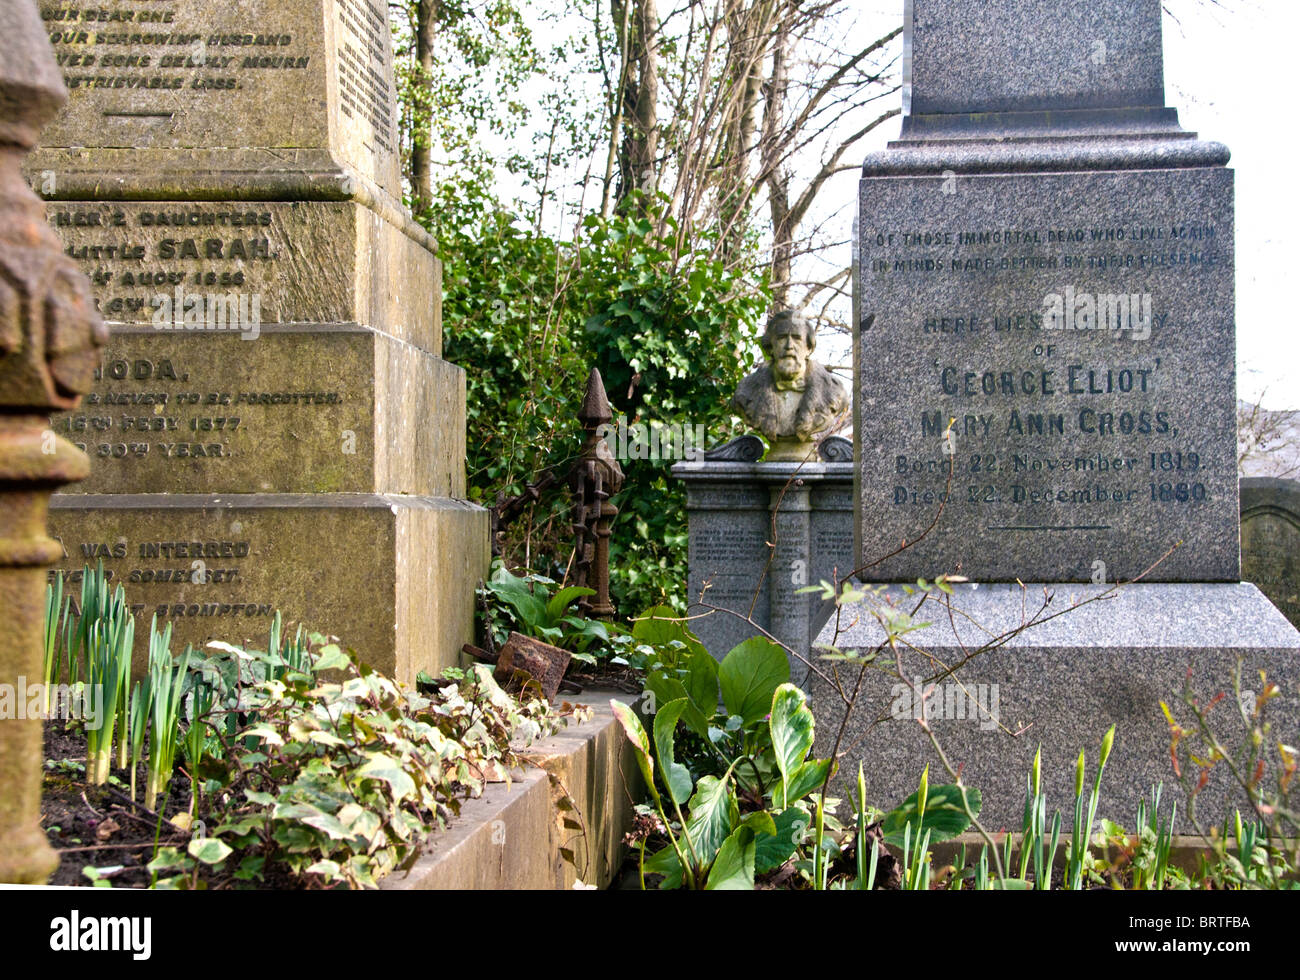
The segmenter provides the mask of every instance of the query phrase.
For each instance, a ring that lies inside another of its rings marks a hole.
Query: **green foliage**
[[[1184,792],[1187,818],[1212,845],[1219,866],[1227,866],[1232,858],[1227,841],[1238,835],[1203,827],[1196,810],[1199,795],[1214,779],[1224,782],[1248,801],[1247,838],[1252,826],[1261,828],[1260,844],[1286,868],[1300,868],[1300,812],[1295,801],[1300,752],[1293,733],[1278,735],[1271,711],[1284,692],[1261,669],[1248,690],[1243,682],[1244,656],[1238,655],[1233,667],[1228,691],[1221,690],[1212,696],[1197,696],[1189,673],[1179,702],[1160,704],[1170,730],[1170,754],[1175,776]],[[1253,859],[1248,849],[1242,869],[1250,870]],[[1252,882],[1250,874],[1241,874],[1236,880]],[[1263,869],[1275,871],[1272,856]]]
[[[582,251],[582,274],[577,283],[583,295],[585,351],[604,379],[616,418],[703,427],[708,446],[725,442],[739,431],[728,403],[739,382],[753,368],[757,325],[771,300],[765,284],[749,275],[750,262],[728,265],[712,255],[708,233],[695,233],[687,250],[679,247],[679,227],[665,213],[665,200],[637,197],[626,212],[605,220],[593,215],[584,220],[585,246]],[[674,460],[635,460],[624,462],[625,490],[613,500],[620,509],[611,540],[611,591],[621,605],[635,609],[666,601],[685,610],[686,551],[685,496],[681,483],[668,474]]]
[[[703,235],[693,247],[680,248],[677,225],[662,216],[663,201],[646,199],[641,210],[604,217],[588,215],[574,240],[558,241],[525,229],[513,215],[488,207],[464,228],[443,228],[445,352],[450,361],[472,366],[468,391],[468,469],[470,498],[491,504],[499,493],[514,495],[549,466],[562,475],[574,461],[582,439],[576,416],[590,367],[599,367],[617,420],[702,426],[709,444],[725,441],[737,431],[728,403],[737,383],[752,366],[756,325],[769,300],[763,284],[710,256]],[[639,608],[663,602],[685,609],[686,547],[684,491],[668,474],[674,460],[622,460],[626,479],[611,540],[611,595],[621,608]],[[566,494],[557,489],[511,531],[507,556],[517,567],[526,549],[531,567],[558,578],[567,566],[572,543]]]
[[[173,816],[174,827],[204,824],[207,830],[184,847],[160,846],[148,865],[158,888],[249,887],[256,883],[304,887],[373,887],[380,876],[417,853],[428,831],[444,824],[464,798],[479,795],[488,780],[506,780],[521,763],[510,744],[523,733],[551,733],[562,721],[544,701],[516,702],[493,681],[489,667],[446,671],[427,696],[399,686],[321,636],[285,635],[277,612],[265,652],[213,641],[208,657],[171,656],[171,625],[150,627],[148,674],[114,710],[123,719],[118,742],[131,767],[131,793],[142,757],[147,764],[146,809],[164,814],[179,747],[192,783],[191,820]],[[121,588],[110,594],[101,568],[84,571],[81,614],[64,614],[62,636],[55,636],[58,589],[47,593],[45,649],[84,652],[83,677],[124,689],[133,623]],[[100,731],[88,731],[87,776],[103,771],[106,782],[113,728],[106,710]],[[84,873],[99,887],[118,869],[90,867]],[[559,615],[575,594],[550,597],[550,612]]]
[[[240,716],[248,718],[202,766],[202,776],[214,796],[219,819],[186,849],[162,847],[148,867],[160,877],[157,887],[200,887],[209,880],[251,883],[286,875],[297,885],[374,887],[377,879],[417,852],[425,833],[458,810],[461,798],[480,794],[491,771],[505,778],[517,762],[508,745],[513,731],[526,717],[538,722],[547,710],[540,702],[521,708],[495,684],[487,668],[446,672],[441,688],[432,696],[413,693],[358,662],[354,654],[313,635],[309,651],[310,671],[293,670],[239,689]],[[242,665],[261,665],[254,673],[275,674],[284,666],[279,656],[222,645],[228,656]],[[324,683],[315,677],[329,669],[341,679]]]
[[[515,576],[498,560],[493,565],[491,576],[481,594],[486,601],[488,622],[486,626],[498,647],[505,643],[511,630],[539,639],[570,651],[575,659],[589,664],[597,662],[597,653],[612,657],[618,648],[611,639],[626,632],[621,626],[584,617],[573,605],[584,597],[596,594],[594,589],[572,586],[551,591],[556,585],[554,580],[538,575]]]
[[[145,799],[145,807],[155,810],[158,793],[165,792],[172,776],[175,751],[178,743],[181,714],[181,703],[191,650],[187,645],[178,665],[174,663],[170,648],[172,628],[169,622],[159,634],[156,615],[151,623],[149,669],[146,687],[140,692],[150,724],[150,747]]]
[[[932,844],[953,838],[969,829],[972,821],[966,810],[967,803],[976,817],[983,803],[979,789],[967,788],[965,804],[962,799],[962,787],[952,784],[935,787],[929,787],[922,810],[919,791],[911,795],[898,807],[886,814],[882,821],[882,832],[887,843],[901,847],[906,833],[910,830],[911,840],[919,840],[923,829],[929,833]]]
[[[823,787],[833,770],[832,761],[808,759],[814,740],[814,722],[804,694],[791,684],[785,654],[768,640],[739,644],[719,666],[668,608],[660,607],[637,620],[632,635],[656,650],[649,666],[645,704],[652,719],[653,741],[636,712],[619,702],[610,702],[633,746],[669,843],[647,859],[641,842],[642,869],[663,876],[662,888],[753,888],[756,876],[783,866],[808,841],[816,810],[809,796]],[[822,842],[828,853],[839,848],[828,838]],[[826,837],[819,821],[816,838]]]
[[[69,653],[69,670],[77,671],[76,662],[84,657],[85,692],[93,692],[102,705],[99,724],[87,727],[87,772],[92,784],[100,785],[108,781],[115,731],[124,756],[119,764],[124,766],[129,724],[129,680],[134,642],[134,618],[127,608],[123,588],[109,589],[101,560],[93,573],[87,566],[83,573],[81,613],[75,616],[69,607],[65,612],[65,643],[73,636],[79,656]],[[51,662],[52,652],[58,649],[58,642],[47,632],[43,644],[46,654],[45,675],[55,677],[59,668]],[[48,605],[44,622],[47,630],[52,629],[56,620]]]
[[[429,213],[416,215],[424,221],[458,221],[478,201],[491,194],[499,167],[517,170],[522,162],[516,155],[495,154],[489,147],[514,134],[528,116],[528,106],[519,98],[520,88],[542,69],[538,50],[520,9],[508,0],[493,0],[473,5],[457,0],[439,0],[435,9],[432,64],[427,71],[418,60],[415,41],[418,3],[414,0],[389,5],[393,35],[403,172],[409,177],[417,142],[429,148],[440,164],[434,170],[433,205]]]

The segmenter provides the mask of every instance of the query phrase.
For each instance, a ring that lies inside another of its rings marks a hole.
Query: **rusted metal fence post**
[[[588,616],[605,619],[613,617],[616,611],[609,597],[609,544],[612,523],[619,511],[609,500],[622,488],[624,474],[605,441],[603,429],[612,421],[612,413],[599,370],[593,368],[590,373],[584,399],[578,417],[586,434],[580,457],[570,477],[570,485],[573,495],[573,527],[575,538],[574,582],[596,590],[596,595],[582,599],[581,608]]]

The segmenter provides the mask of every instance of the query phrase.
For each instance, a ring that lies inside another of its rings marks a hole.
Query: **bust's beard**
[[[772,374],[774,385],[778,391],[802,391],[805,386],[807,375],[807,365],[795,358],[779,358],[772,364]],[[796,370],[791,372],[782,372],[781,367],[783,361],[788,361],[797,366]]]

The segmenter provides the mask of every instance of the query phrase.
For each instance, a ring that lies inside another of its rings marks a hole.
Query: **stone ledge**
[[[1081,748],[1087,753],[1088,779],[1094,778],[1099,740],[1112,723],[1118,730],[1102,786],[1103,810],[1126,820],[1153,785],[1161,783],[1173,794],[1169,729],[1159,705],[1167,700],[1179,714],[1178,698],[1187,681],[1201,697],[1228,690],[1238,653],[1244,656],[1243,686],[1258,685],[1259,669],[1283,691],[1269,710],[1274,728],[1284,739],[1300,718],[1300,634],[1253,584],[1138,583],[1120,588],[1112,598],[1071,609],[1071,602],[1101,595],[1108,587],[1079,584],[1029,585],[1023,598],[1017,586],[958,587],[951,623],[944,609],[929,602],[915,616],[928,624],[914,631],[893,657],[906,677],[928,678],[936,671],[927,657],[956,666],[992,637],[1017,630],[1023,616],[1033,616],[1045,588],[1056,596],[1052,607],[1067,614],[1014,634],[1006,642],[975,657],[936,685],[924,711],[949,760],[964,765],[964,780],[983,793],[985,827],[1019,828],[1023,819],[1024,779],[1041,745],[1043,785],[1050,801],[1072,801],[1074,766]],[[860,760],[867,764],[869,794],[892,805],[913,793],[926,762],[934,782],[942,764],[916,720],[910,690],[884,671],[867,671],[842,747],[838,787],[845,788]],[[814,754],[825,755],[844,714],[841,701],[823,678],[809,677],[807,689],[818,724]],[[1213,774],[1197,803],[1202,819],[1214,823],[1246,804],[1221,770]],[[874,649],[884,637],[875,619],[864,614],[833,644],[842,649]],[[1227,726],[1220,733],[1235,749],[1241,736],[1240,726]],[[827,625],[817,645],[832,645],[834,627]],[[1190,830],[1180,807],[1178,833]],[[885,596],[902,596],[896,585]]]
[[[1201,858],[1212,861],[1214,851],[1203,837],[1195,834],[1175,834],[1172,838],[1169,855],[1169,865],[1190,875],[1197,871]],[[948,864],[955,864],[960,857],[962,847],[966,848],[965,856],[968,868],[977,862],[981,850],[988,842],[976,832],[966,832],[956,837],[936,844],[931,848],[932,865],[936,870]],[[1053,867],[1058,872],[1065,868],[1073,833],[1061,833]],[[1022,835],[1017,832],[1012,834],[1012,877],[1019,871],[1020,840]],[[1001,854],[1005,841],[1005,833],[1000,831],[990,833]],[[1119,859],[1115,848],[1107,845],[1106,858],[1113,862]],[[1090,840],[1090,850],[1096,856],[1101,856],[1103,850]],[[990,874],[994,873],[996,864],[991,849],[989,855]],[[1297,872],[1282,876],[1284,880],[1297,881]],[[1116,821],[1127,830],[1131,839],[1134,833],[1132,828],[1125,826],[1125,820]],[[1174,796],[1181,808],[1185,800],[1180,793]],[[1108,815],[1099,812],[1098,819],[1111,819]],[[1236,854],[1235,842],[1228,847],[1231,853]],[[1294,841],[1287,841],[1287,849],[1294,846]],[[1063,821],[1068,817],[1062,807]],[[893,853],[899,853],[895,847]]]
[[[593,707],[592,721],[567,728],[519,753],[534,766],[509,785],[491,783],[480,798],[467,801],[447,828],[432,836],[425,852],[408,872],[396,871],[380,882],[380,889],[394,891],[484,889],[570,890],[577,880],[603,888],[610,884],[622,860],[622,837],[631,827],[634,803],[644,794],[634,754],[608,704],[610,696],[629,703],[632,695],[594,691],[574,701]],[[556,777],[574,803],[586,833],[562,829],[559,822],[560,811],[552,804],[551,776]],[[574,849],[577,868],[559,855],[561,846]]]

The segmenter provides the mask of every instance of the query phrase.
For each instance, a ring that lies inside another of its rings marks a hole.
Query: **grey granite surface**
[[[1165,700],[1185,726],[1192,720],[1179,697],[1188,678],[1202,704],[1221,691],[1231,697],[1233,669],[1239,654],[1245,658],[1242,688],[1259,693],[1261,668],[1284,692],[1269,707],[1277,739],[1294,738],[1300,676],[1300,635],[1253,585],[1152,584],[1125,588],[1113,598],[1072,607],[1104,591],[1091,586],[1053,585],[1050,611],[1065,609],[1065,615],[1025,630],[998,646],[981,651],[991,640],[1032,620],[1042,604],[1043,586],[961,586],[952,601],[955,630],[945,607],[927,601],[915,619],[930,625],[906,636],[909,644],[896,659],[899,672],[921,691],[935,687],[927,699],[914,698],[910,687],[882,671],[868,670],[841,745],[841,776],[855,779],[859,761],[865,763],[869,797],[882,807],[896,805],[914,790],[923,766],[931,765],[930,785],[951,781],[916,717],[918,705],[948,758],[984,796],[983,820],[989,829],[1020,829],[1026,774],[1039,745],[1050,811],[1060,808],[1067,828],[1072,814],[1074,764],[1080,749],[1086,750],[1090,786],[1100,741],[1110,724],[1118,725],[1115,748],[1104,777],[1100,815],[1131,825],[1138,798],[1163,781],[1166,800],[1179,799],[1180,829],[1192,830],[1170,760],[1170,733],[1159,704]],[[859,668],[822,661],[807,685],[817,717],[817,753],[830,754],[843,716],[842,702],[828,680],[835,669],[850,690]],[[1243,801],[1231,790],[1227,772],[1219,768],[1198,800],[1199,817],[1214,822]],[[873,618],[866,615],[838,637],[839,649],[873,649],[884,636]],[[1230,701],[1211,714],[1221,740],[1229,747],[1239,746],[1245,731]],[[911,607],[917,602],[894,586],[886,594]],[[835,642],[833,621],[822,631],[818,644]],[[953,675],[938,678],[943,669],[967,660]]]
[[[918,543],[868,572],[873,581],[906,581],[955,571],[979,580],[1124,581],[1139,575],[1175,545],[1178,549],[1150,574],[1156,581],[1239,580],[1236,456],[1232,171],[1216,167],[1091,173],[866,178],[860,183],[861,319],[856,339],[860,565],[873,561],[907,541]],[[1120,296],[1130,316],[1107,316]],[[956,467],[941,515],[950,459]],[[938,513],[937,527],[920,539]]]
[[[852,463],[793,464],[703,461],[678,463],[671,472],[686,483],[689,538],[688,553],[688,597],[691,628],[719,660],[740,642],[765,631],[804,654],[821,626],[819,598],[798,590],[822,580],[847,577],[853,569]],[[792,678],[801,682],[805,673],[804,663],[796,656],[791,662]]]
[[[908,0],[905,10],[904,110],[912,114],[1163,106],[1163,68],[1161,38],[1161,6],[1159,0],[1100,0],[1087,4],[1015,0]]]

